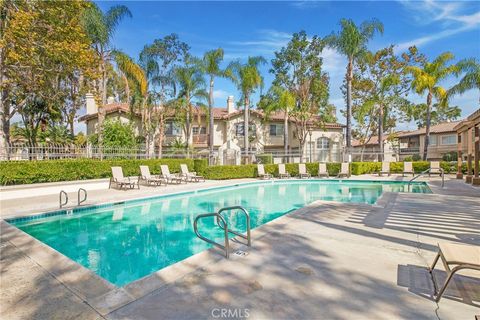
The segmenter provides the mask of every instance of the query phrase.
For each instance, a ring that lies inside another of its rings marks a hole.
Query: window
[[[181,134],[181,129],[175,122],[171,121],[167,121],[165,124],[165,135],[170,136],[180,136]]]
[[[437,136],[435,135],[430,135],[429,140],[429,145],[432,145],[433,146],[437,145]]]
[[[456,135],[450,135],[446,136],[442,136],[441,139],[441,144],[444,145],[449,145],[456,144]]]
[[[244,122],[240,122],[235,125],[235,130],[236,136],[244,136]],[[249,126],[249,135],[252,136],[256,136],[256,127],[254,123],[250,123]]]
[[[194,127],[193,126],[192,131],[194,135],[202,134],[206,134],[206,127]]]
[[[270,124],[270,136],[283,136],[284,132],[284,125],[282,124]]]
[[[317,149],[329,149],[330,147],[330,139],[326,137],[322,137],[317,139]]]

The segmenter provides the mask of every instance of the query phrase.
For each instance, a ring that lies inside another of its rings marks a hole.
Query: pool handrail
[[[211,213],[201,214],[196,217],[194,221],[194,231],[197,236],[198,237],[203,240],[225,251],[225,256],[228,260],[229,256],[229,250],[228,227],[227,223],[223,217],[217,212],[213,212],[215,213]],[[226,228],[222,229],[224,230],[224,245],[221,244],[214,241],[203,236],[199,233],[197,224],[200,219],[207,217],[216,217],[218,222],[220,219]]]
[[[423,175],[427,173],[429,173],[432,168],[428,168],[417,175],[411,179],[409,180],[408,185],[408,189],[410,192],[411,183],[418,178]],[[434,168],[437,169],[441,172],[442,182],[441,186],[443,189],[444,185],[444,170],[441,168]]]
[[[221,213],[225,211],[238,210],[239,210],[245,214],[246,220],[246,236],[240,233],[230,229],[226,228],[228,232],[232,233],[233,234],[246,240],[247,240],[247,245],[251,247],[251,241],[250,220],[250,216],[248,212],[244,207],[240,206],[233,206],[229,207],[225,207],[219,210],[218,213],[221,217]],[[220,221],[225,221],[224,219],[220,220],[221,219],[217,219],[217,225],[221,228],[225,230],[226,225],[222,225],[221,226]]]
[[[77,194],[77,205],[79,206],[84,202],[87,200],[87,190],[83,188],[79,188]],[[84,197],[81,201],[80,196],[82,190],[84,193]]]
[[[68,204],[68,194],[63,190],[61,190],[59,194],[59,207],[61,208],[66,205]],[[66,195],[65,196],[65,202],[62,202],[62,194]]]

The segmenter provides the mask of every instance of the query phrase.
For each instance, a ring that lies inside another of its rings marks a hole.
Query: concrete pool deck
[[[76,319],[100,319],[219,318],[222,312],[229,312],[230,317],[258,319],[318,319],[386,319],[473,319],[474,314],[480,314],[480,275],[466,272],[457,276],[447,291],[447,296],[437,304],[431,298],[433,286],[426,268],[434,258],[436,242],[445,241],[480,244],[480,189],[469,186],[458,180],[447,179],[445,188],[439,188],[440,180],[432,177],[431,188],[434,194],[385,193],[375,206],[319,201],[260,227],[252,232],[252,248],[240,247],[249,254],[243,257],[233,255],[229,260],[225,259],[214,249],[206,251],[122,288],[117,288],[86,271],[65,257],[2,221],[1,250],[1,284],[0,317],[10,319],[43,318]],[[157,194],[161,192],[179,192],[191,188],[235,184],[238,180],[176,186],[169,188],[145,188],[129,191],[98,190],[89,194],[92,203],[98,199],[104,202]],[[37,204],[32,199],[17,201],[24,213],[43,211],[58,206],[58,198],[48,195],[40,195]],[[0,202],[2,217],[20,215],[13,199]],[[373,175],[354,178],[377,180]],[[439,280],[445,276],[441,269],[436,274]],[[389,181],[400,177],[393,176],[381,178]]]

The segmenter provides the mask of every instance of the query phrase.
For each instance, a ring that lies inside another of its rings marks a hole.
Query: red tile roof
[[[456,130],[454,129],[456,125],[460,123],[460,121],[455,121],[451,122],[444,122],[430,127],[430,133],[433,134],[452,132],[456,132]],[[399,134],[398,133],[398,137],[406,137],[418,135],[423,135],[427,132],[425,128],[419,128],[421,129],[410,131],[406,131]]]
[[[236,110],[229,114],[227,108],[213,107],[213,115],[214,119],[219,120],[227,120],[238,115],[242,115],[244,110]],[[126,113],[130,112],[130,108],[128,104],[124,103],[114,103],[110,104],[106,104],[104,108],[107,114],[109,114],[117,112],[122,113]],[[284,117],[284,112],[280,111],[268,115],[268,119],[271,121],[283,121]],[[88,114],[83,116],[79,118],[79,121],[86,121],[97,118],[99,114],[95,113],[96,114]],[[339,123],[326,123],[323,125],[327,128],[341,128],[345,126]],[[251,113],[256,115],[261,118],[265,117],[264,113],[260,110],[252,109]],[[204,116],[204,109],[200,108],[194,110],[194,116],[197,116],[200,112],[200,116]],[[313,122],[321,122],[321,116],[316,116]],[[289,121],[295,121],[293,118]]]

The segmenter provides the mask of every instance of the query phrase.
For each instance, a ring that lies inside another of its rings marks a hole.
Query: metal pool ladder
[[[428,168],[420,173],[416,176],[409,180],[408,185],[408,191],[410,191],[411,185],[413,181],[422,176],[425,174],[430,172],[431,168]],[[442,182],[441,186],[443,189],[444,185],[444,170],[441,168],[439,168],[440,172],[441,172]]]
[[[79,188],[77,194],[77,206],[79,206],[84,202],[87,200],[87,190],[83,188]],[[64,190],[61,190],[59,196],[59,207],[62,208],[62,207],[67,205],[69,200],[68,195]],[[62,199],[62,195],[64,195],[65,200],[63,203]],[[81,198],[81,191],[84,195],[82,200]]]
[[[251,246],[250,218],[248,211],[244,208],[240,206],[234,206],[230,207],[225,207],[221,209],[217,212],[211,213],[201,214],[196,217],[194,221],[194,231],[197,236],[201,239],[225,251],[225,258],[229,258],[229,241],[228,234],[231,233],[248,241],[246,245]],[[224,231],[224,243],[223,245],[201,235],[198,229],[198,221],[206,217],[215,217],[217,225]],[[225,219],[220,213],[233,210],[239,210],[245,214],[246,220],[246,235],[240,233],[235,231],[228,228],[228,225]]]

